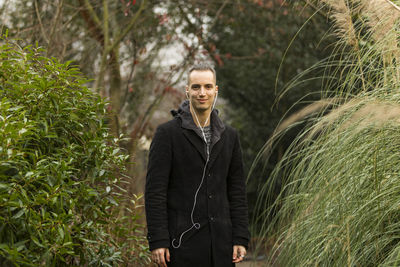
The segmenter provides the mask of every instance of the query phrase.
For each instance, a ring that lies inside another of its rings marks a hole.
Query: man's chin
[[[198,106],[194,106],[194,109],[198,112],[205,112],[211,109],[211,107],[209,106],[200,106],[196,105]]]

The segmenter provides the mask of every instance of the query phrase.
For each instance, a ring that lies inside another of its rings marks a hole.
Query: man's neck
[[[194,114],[194,108],[193,110],[191,106],[190,111],[192,115],[193,119],[193,120],[198,128],[199,126],[204,127],[205,127],[210,125],[210,121],[211,119],[209,118],[211,111],[212,110],[200,111],[195,111],[196,113]],[[196,116],[197,114],[197,118],[196,120]],[[198,118],[198,122],[197,120]],[[199,124],[200,122],[200,126]]]

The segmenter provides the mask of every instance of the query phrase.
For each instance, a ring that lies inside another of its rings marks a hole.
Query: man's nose
[[[202,86],[201,85],[200,92],[199,91],[200,95],[204,96],[205,94],[206,96],[206,91],[204,87]]]

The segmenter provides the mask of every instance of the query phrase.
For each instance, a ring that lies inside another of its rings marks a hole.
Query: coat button
[[[209,172],[208,177],[211,177],[211,173],[210,174]]]
[[[211,223],[212,222],[216,219],[212,216],[210,218]]]
[[[209,199],[212,199],[213,197],[212,193],[211,195],[210,193],[208,196]]]

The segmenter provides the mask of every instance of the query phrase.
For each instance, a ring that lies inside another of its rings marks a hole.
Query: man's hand
[[[235,263],[241,262],[244,258],[246,254],[246,250],[244,246],[238,245],[234,245],[233,248],[233,258],[232,262]]]
[[[170,256],[169,249],[167,248],[159,248],[152,251],[152,260],[160,266],[163,267],[167,267],[167,263],[165,263],[170,261]]]

